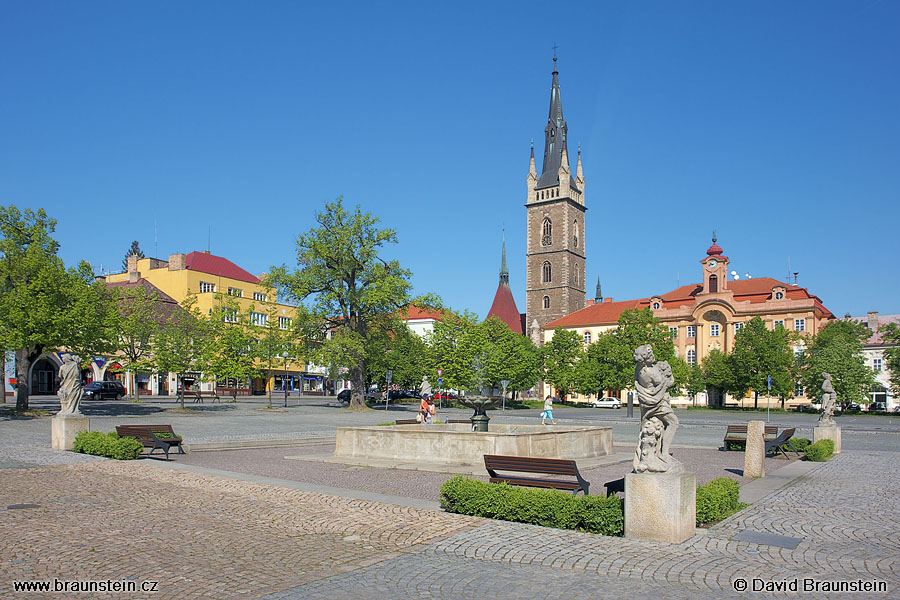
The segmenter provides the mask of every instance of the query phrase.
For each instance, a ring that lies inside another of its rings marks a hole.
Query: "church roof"
[[[790,285],[771,278],[762,278],[728,281],[727,289],[733,293],[734,302],[764,303],[771,297],[773,287],[782,285],[785,289],[786,299],[813,299],[815,307],[822,311],[827,318],[834,318],[833,314],[825,307],[817,296],[810,294],[806,288]],[[623,311],[634,308],[641,309],[650,306],[650,297],[626,301],[597,303],[548,323],[543,329],[552,329],[556,327],[574,327],[615,324]],[[696,295],[702,291],[702,284],[689,284],[675,289],[660,296],[663,309],[668,309],[690,306],[696,302]]]
[[[562,164],[563,149],[567,147],[567,127],[563,116],[558,77],[558,72],[556,68],[556,56],[554,56],[554,69],[552,75],[551,97],[548,123],[545,129],[545,148],[541,174],[535,189],[554,187],[559,184],[559,169]],[[579,189],[571,175],[570,165],[566,164],[570,171],[570,186],[575,189]]]
[[[228,278],[255,284],[261,283],[258,278],[235,264],[226,258],[202,252],[193,251],[185,256],[185,265],[187,269],[195,271]]]
[[[520,314],[516,306],[514,298],[508,283],[500,282],[497,289],[492,305],[488,313],[486,318],[497,317],[506,324],[514,333],[523,334],[522,322]]]

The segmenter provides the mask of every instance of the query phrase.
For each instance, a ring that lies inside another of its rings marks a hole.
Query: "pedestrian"
[[[430,414],[428,403],[428,394],[422,394],[422,398],[417,416],[417,421],[424,424],[428,422],[428,418]]]
[[[433,397],[429,397],[427,400],[428,405],[427,408],[428,412],[427,417],[427,424],[433,424],[436,413],[436,408]]]
[[[547,395],[545,399],[543,412],[541,414],[542,421],[542,425],[546,425],[546,420],[550,420],[551,424],[556,424],[556,422],[553,418],[552,409],[553,403],[553,399],[551,395]]]

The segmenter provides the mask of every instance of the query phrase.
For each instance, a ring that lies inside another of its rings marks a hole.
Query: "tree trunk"
[[[181,384],[178,387],[180,398],[180,402],[181,408],[183,411],[185,407],[184,404],[184,382],[183,375],[179,374],[176,382]]]
[[[365,401],[364,367],[361,360],[357,365],[351,368],[351,396],[349,408],[357,410],[362,410],[367,408]]]
[[[758,409],[758,392],[754,390],[754,409]]]
[[[268,371],[268,375],[266,385],[268,389],[268,408],[272,409],[272,389],[274,385],[273,372],[270,366]]]
[[[27,347],[16,351],[15,359],[17,384],[16,387],[16,411],[27,411],[29,407],[28,376],[32,363],[39,357],[42,352],[42,347],[27,348]]]

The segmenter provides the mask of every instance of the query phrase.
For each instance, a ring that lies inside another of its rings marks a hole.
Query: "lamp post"
[[[386,372],[386,377],[387,393],[385,397],[385,410],[388,411],[388,406],[390,395],[390,386],[392,379],[392,370],[388,369]]]
[[[501,383],[503,390],[502,406],[500,410],[505,411],[505,397],[507,388],[510,382],[509,380],[503,380],[499,383]]]
[[[287,362],[289,357],[286,351],[281,356],[283,359],[283,365],[284,367],[282,384],[284,395],[284,408],[287,408],[288,393],[287,386]]]

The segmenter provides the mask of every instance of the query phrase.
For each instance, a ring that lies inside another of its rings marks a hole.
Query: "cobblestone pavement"
[[[119,463],[108,461],[1,471],[0,507],[21,503],[39,503],[38,509],[0,509],[0,597],[15,597],[10,587],[13,580],[75,580],[104,579],[159,580],[161,593],[118,597],[249,598],[538,598],[603,597],[660,598],[785,597],[797,594],[735,592],[738,581],[787,582],[810,576],[814,581],[882,581],[887,590],[864,597],[896,597],[900,584],[900,512],[895,499],[900,492],[900,477],[889,466],[894,453],[846,452],[720,524],[680,545],[645,542],[486,520],[372,502],[343,499],[318,494],[165,469],[147,462]],[[802,539],[794,549],[731,540],[746,529]],[[817,592],[809,597],[844,597],[842,593]]]

